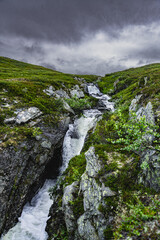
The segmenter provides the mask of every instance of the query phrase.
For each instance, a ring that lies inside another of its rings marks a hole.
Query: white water
[[[89,95],[90,95],[95,98],[99,99],[101,101],[101,105],[103,105],[97,109],[102,109],[102,110],[104,109],[114,112],[115,108],[114,110],[114,103],[109,101],[111,98],[106,94],[102,94],[100,91],[95,85],[92,84],[88,85],[88,91]]]
[[[48,219],[49,210],[51,206],[52,202],[52,201],[49,196],[48,191],[50,187],[53,187],[56,181],[52,180],[46,180],[45,184],[43,186],[40,190],[31,201],[31,204],[27,203],[24,208],[18,223],[13,228],[9,230],[7,234],[0,239],[5,240],[46,240],[48,236],[46,232],[45,231],[46,223]]]
[[[69,129],[66,134],[64,139],[63,148],[63,156],[62,154],[63,160],[63,165],[61,169],[61,172],[63,172],[67,167],[70,159],[75,156],[80,154],[81,150],[82,150],[87,132],[94,127],[97,121],[97,120],[102,114],[100,111],[96,110],[87,110],[83,111],[83,116],[80,118],[75,120],[74,124],[70,124],[69,127]]]
[[[44,185],[32,200],[31,203],[27,203],[24,208],[18,223],[11,229],[9,230],[7,234],[1,237],[1,240],[47,240],[48,236],[45,231],[46,223],[48,219],[49,210],[53,202],[49,196],[48,190],[56,184],[56,180],[46,180]],[[75,156],[80,154],[83,147],[87,132],[95,126],[97,121],[102,114],[99,110],[95,110],[91,109],[91,110],[83,110],[83,116],[78,119],[76,119],[74,123],[69,125],[69,128],[65,136],[63,146],[63,155],[62,153],[63,160],[63,164],[60,170],[60,176],[64,172],[68,165],[70,159]],[[103,99],[106,103],[106,109],[109,105],[109,109],[114,110],[114,106],[113,103],[107,101],[111,98],[107,95],[103,95],[95,85],[88,87],[89,94],[99,99]]]

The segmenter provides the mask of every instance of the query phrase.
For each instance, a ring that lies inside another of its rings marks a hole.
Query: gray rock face
[[[62,206],[65,216],[65,221],[67,229],[68,232],[70,233],[74,231],[75,229],[76,223],[75,218],[74,216],[72,207],[70,206],[70,202],[74,200],[74,196],[73,196],[74,194],[77,190],[78,182],[73,182],[73,183],[65,188],[64,191],[62,202]]]
[[[87,163],[86,168],[86,172],[82,175],[80,185],[80,190],[82,191],[83,195],[83,201],[84,209],[85,213],[79,218],[77,222],[78,226],[78,232],[80,236],[87,240],[90,239],[94,240],[101,239],[105,239],[104,234],[104,230],[108,224],[108,221],[98,209],[100,204],[104,205],[104,197],[108,197],[115,196],[115,194],[109,187],[105,187],[104,184],[99,185],[96,181],[96,177],[99,171],[102,168],[98,160],[98,158],[95,154],[94,147],[90,147],[88,151],[87,151],[85,155]]]
[[[31,107],[26,110],[19,112],[16,117],[8,118],[10,119],[5,119],[5,121],[4,121],[6,124],[13,123],[19,124],[26,123],[29,121],[34,119],[40,116],[41,114],[42,116],[42,112],[37,108],[35,107]]]
[[[78,220],[78,232],[80,236],[82,239],[93,240],[99,240],[99,238],[94,227],[90,221],[89,219],[91,219],[85,214],[83,214]]]
[[[47,164],[52,164],[52,168],[56,175],[56,173],[60,159],[61,154],[60,150],[62,146],[64,136],[68,126],[63,119],[63,124],[59,124],[59,127],[56,128],[43,126],[42,122],[40,126],[43,132],[39,138],[32,138],[25,141],[21,143],[15,148],[13,146],[9,146],[4,149],[1,149],[0,154],[0,234],[6,231],[10,228],[16,223],[17,219],[20,215],[22,210],[25,203],[30,200],[38,189],[44,182],[44,176],[46,176],[46,172]],[[66,121],[68,122],[68,118]]]

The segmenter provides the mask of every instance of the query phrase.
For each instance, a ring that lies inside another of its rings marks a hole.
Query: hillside
[[[83,117],[82,112],[85,109],[101,111],[102,117],[98,118],[97,124],[89,129],[82,151],[79,155],[71,158],[69,165],[56,184],[50,191],[50,196],[54,200],[50,212],[50,218],[47,223],[46,229],[50,239],[90,240],[121,239],[135,240],[133,239],[156,240],[160,239],[160,194],[160,104],[160,64],[153,64],[142,67],[109,74],[102,77],[85,75],[81,76],[61,73],[56,71],[6,58],[0,57],[0,176],[0,232],[4,233],[14,226],[26,202],[31,200],[35,193],[43,184],[46,178],[57,178],[62,161],[63,142],[66,132],[72,123]],[[95,90],[99,87],[101,92],[89,94],[89,86]],[[72,139],[79,139],[77,132],[73,131]],[[111,101],[115,103],[115,112],[110,106]],[[104,105],[104,100],[107,96],[108,108]]]

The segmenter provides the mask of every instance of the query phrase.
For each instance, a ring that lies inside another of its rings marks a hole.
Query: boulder
[[[83,98],[84,96],[84,92],[80,89],[78,85],[77,86],[76,84],[74,88],[70,90],[70,93],[71,97]]]
[[[55,91],[55,88],[53,86],[49,86],[47,89],[43,90],[43,92],[50,96],[53,96]]]
[[[7,119],[4,120],[4,123],[9,124],[15,123],[18,124],[26,123],[40,116],[41,114],[42,116],[42,112],[37,108],[35,107],[31,107],[26,110],[21,111],[16,115],[18,116]]]

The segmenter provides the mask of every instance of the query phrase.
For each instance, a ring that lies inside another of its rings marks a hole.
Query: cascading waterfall
[[[53,202],[50,198],[49,193],[49,188],[53,187],[56,184],[57,180],[46,180],[43,186],[40,190],[35,196],[32,200],[31,203],[27,203],[24,208],[18,223],[13,228],[9,230],[7,234],[1,237],[1,240],[47,240],[48,236],[45,231],[46,223],[48,219],[49,210]],[[63,146],[63,164],[60,170],[60,176],[64,172],[68,165],[70,159],[80,153],[83,147],[86,136],[89,130],[93,128],[96,124],[97,120],[99,119],[102,114],[99,110],[95,109],[89,110],[83,110],[83,116],[78,119],[76,119],[74,123],[69,125],[69,128],[65,136]],[[114,111],[114,104],[108,101],[110,99],[108,95],[103,95],[96,86],[92,85],[88,85],[88,91],[90,95],[103,101],[104,101],[104,105],[112,111]]]

